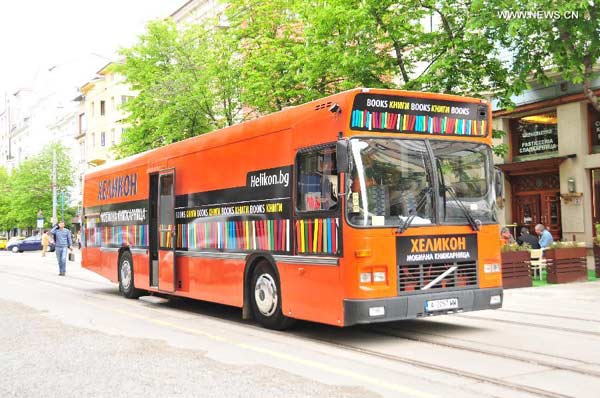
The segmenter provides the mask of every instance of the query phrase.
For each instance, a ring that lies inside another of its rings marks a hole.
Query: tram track
[[[548,330],[548,329],[561,331],[570,333],[586,335],[593,336],[600,336],[600,332],[589,331],[557,326],[543,325],[520,321],[508,320],[490,317],[476,316],[471,314],[467,315],[458,314],[457,316],[461,317],[461,319],[469,319],[502,323],[510,324],[529,327]]]
[[[417,367],[436,371],[466,379],[472,380],[477,382],[490,384],[507,389],[525,393],[533,394],[540,397],[557,398],[575,398],[575,397],[538,388],[508,381],[501,379],[457,369],[445,366],[417,360],[415,359],[397,356],[354,346],[325,339],[311,338],[314,341],[318,341],[322,343],[355,352]]]
[[[401,332],[417,334],[421,336],[429,336],[439,338],[455,340],[469,344],[470,343],[480,345],[484,344],[490,347],[494,347],[502,350],[511,349],[511,347],[495,344],[488,342],[483,343],[479,341],[461,338],[457,338],[456,336],[450,336],[426,331],[407,328],[403,328],[401,329],[389,327],[389,329],[395,332]],[[599,366],[600,362],[595,363],[553,354],[520,348],[519,351],[535,355],[566,361],[576,362],[583,366]],[[440,340],[432,340],[433,344],[435,344]],[[397,336],[403,338],[405,336]],[[407,339],[411,339],[410,337],[406,337]]]
[[[382,352],[317,336],[289,332],[270,331],[256,325],[225,319],[211,315],[207,315],[214,319],[238,326],[249,327],[259,332],[306,341],[307,340],[327,346],[349,351],[372,357],[378,358],[419,368],[431,370],[480,383],[486,383],[509,390],[551,398],[574,398],[571,396],[531,386],[513,382],[434,363]],[[435,344],[449,348],[487,355],[491,355],[505,359],[524,362],[543,367],[549,370],[559,370],[576,373],[587,376],[600,377],[600,372],[590,371],[569,366],[562,366],[546,361],[508,354],[500,354],[492,351],[476,349],[457,344],[442,343],[401,335],[398,331],[381,329],[380,327],[363,327],[358,329],[363,332],[400,338],[427,344]],[[83,292],[87,296],[91,296],[103,299],[109,298],[115,302],[123,302],[110,293],[93,292],[80,287],[67,285],[63,283],[20,273],[0,270],[0,273],[11,275],[16,277],[35,281],[65,289]],[[92,281],[72,276],[70,278],[90,284],[108,287],[105,283]],[[169,307],[166,312],[178,311],[177,307]],[[566,358],[571,361],[587,364],[582,361]]]
[[[579,317],[560,315],[548,314],[525,311],[512,310],[508,310],[503,307],[499,312],[507,313],[511,313],[525,315],[529,315],[541,317],[548,317],[561,319],[579,321],[583,322],[598,323],[600,324],[600,319],[588,319]]]
[[[420,335],[420,337],[414,337],[405,332],[406,330],[399,331],[399,330],[387,327],[364,328],[363,330],[367,332],[385,336],[401,338],[407,340],[429,344],[437,346],[460,350],[490,356],[523,362],[556,370],[560,370],[600,378],[600,372],[586,369],[582,369],[572,366],[562,365],[549,361],[528,357],[478,348],[470,347],[464,344],[454,344],[428,338],[421,336],[425,334],[433,335],[428,333],[414,330],[408,332]],[[596,364],[565,357],[558,357],[557,359],[566,360],[584,365],[591,366]],[[528,351],[530,354],[541,356],[547,356],[547,354],[538,352]],[[453,338],[448,336],[432,335],[445,338]],[[499,346],[503,349],[508,349],[510,348]]]

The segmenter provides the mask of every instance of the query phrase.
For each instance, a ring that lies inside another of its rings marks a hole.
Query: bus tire
[[[279,279],[273,268],[268,261],[263,259],[258,262],[252,273],[250,288],[250,298],[252,310],[255,318],[261,325],[267,328],[277,330],[283,330],[289,328],[294,322],[294,320],[285,316],[282,311],[281,291]]]
[[[134,287],[133,259],[131,254],[129,251],[125,251],[120,255],[118,263],[119,290],[124,297],[131,299],[137,298],[142,295],[142,291]]]

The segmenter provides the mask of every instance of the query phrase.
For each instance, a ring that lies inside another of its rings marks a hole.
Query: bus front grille
[[[477,286],[478,281],[477,274],[477,262],[454,262],[452,263],[434,264],[398,265],[398,293],[405,293],[423,291],[437,291],[447,289],[455,289]]]

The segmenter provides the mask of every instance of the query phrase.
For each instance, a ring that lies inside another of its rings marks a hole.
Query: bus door
[[[175,292],[175,260],[176,238],[175,211],[174,213],[175,199],[175,170],[171,169],[159,172],[158,185],[158,212],[157,216],[158,220],[158,288],[160,291],[171,292]]]

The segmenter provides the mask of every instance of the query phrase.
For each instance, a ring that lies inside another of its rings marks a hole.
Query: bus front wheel
[[[142,292],[134,287],[133,260],[130,251],[124,251],[119,258],[119,290],[124,297],[132,299],[140,297]]]
[[[294,320],[285,316],[282,311],[281,296],[281,290],[279,280],[272,267],[266,260],[262,260],[256,266],[252,274],[250,296],[255,319],[266,328],[278,330],[287,329],[293,324]]]

